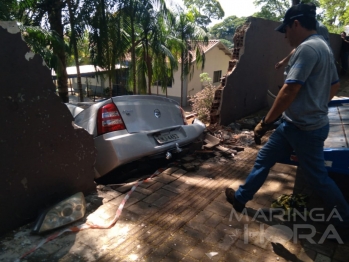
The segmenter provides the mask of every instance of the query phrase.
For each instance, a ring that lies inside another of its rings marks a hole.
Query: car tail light
[[[122,130],[126,129],[124,123],[118,110],[115,104],[114,103],[110,103],[103,106],[98,110],[97,123],[97,131],[98,135],[101,135],[110,132],[115,131]]]
[[[185,113],[182,107],[180,107],[181,113],[183,119],[184,125],[187,125],[186,116],[185,118]]]

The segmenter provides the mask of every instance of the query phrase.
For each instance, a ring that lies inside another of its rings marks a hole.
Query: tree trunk
[[[182,50],[181,57],[181,85],[180,100],[180,105],[182,108],[183,93],[183,89],[184,73],[184,54]]]
[[[84,101],[83,94],[81,78],[79,63],[79,57],[77,45],[77,41],[74,28],[75,28],[75,24],[74,17],[72,9],[71,1],[69,0],[67,0],[68,7],[69,13],[69,17],[71,29],[71,39],[73,47],[74,53],[74,57],[77,73],[77,82],[79,93],[79,98],[80,102],[83,102]]]
[[[145,51],[146,61],[148,76],[148,94],[151,95],[151,88],[153,72],[152,71],[152,64],[151,57],[149,55],[149,47],[148,42],[146,39],[145,47]]]
[[[58,89],[59,95],[64,103],[69,103],[68,88],[68,78],[66,70],[66,56],[64,48],[65,47],[55,46],[53,48],[53,53],[57,55],[58,60],[57,71],[56,69],[57,77]],[[56,1],[52,4],[52,8],[48,8],[48,17],[50,25],[51,30],[55,30],[63,42],[63,34],[62,13],[62,9],[64,4],[59,0],[54,0]]]

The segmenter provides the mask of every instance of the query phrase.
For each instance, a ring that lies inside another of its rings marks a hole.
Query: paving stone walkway
[[[242,152],[238,153],[233,160],[215,158],[202,162],[198,170],[194,172],[188,172],[178,167],[172,166],[150,181],[139,186],[127,202],[120,218],[112,229],[90,229],[75,233],[67,233],[48,243],[22,261],[186,261],[269,261],[314,261],[319,262],[338,261],[349,262],[349,243],[339,245],[326,239],[319,245],[324,229],[316,224],[317,233],[310,238],[304,239],[310,228],[298,228],[298,237],[291,238],[295,225],[299,223],[266,218],[256,212],[260,208],[270,207],[272,201],[282,194],[305,193],[310,196],[312,206],[321,206],[318,199],[305,185],[296,167],[278,164],[273,167],[265,184],[247,206],[247,215],[239,216],[232,213],[231,205],[225,200],[224,189],[229,186],[236,189],[244,180],[253,165],[259,147],[248,147]],[[74,224],[80,224],[88,220],[95,223],[107,223],[112,220],[119,205],[132,185],[128,184],[114,189],[99,185],[97,194],[86,197],[89,215],[85,219]],[[0,261],[14,261],[46,236],[34,236],[29,234],[31,225],[27,225],[0,239]]]

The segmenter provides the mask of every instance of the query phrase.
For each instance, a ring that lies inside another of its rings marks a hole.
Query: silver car
[[[97,157],[95,165],[96,179],[108,173],[117,167],[148,156],[157,156],[161,153],[164,158],[181,151],[181,147],[189,144],[195,140],[204,132],[205,125],[196,118],[191,125],[187,125],[184,112],[177,102],[167,98],[157,96],[145,95],[131,95],[114,97],[103,101],[94,103],[86,109],[70,104],[66,104],[73,116],[75,124],[83,128],[93,136],[95,146],[97,150]]]

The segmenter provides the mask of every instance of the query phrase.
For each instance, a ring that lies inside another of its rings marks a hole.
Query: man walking
[[[335,206],[342,219],[337,219],[334,223],[342,237],[347,237],[349,226],[349,206],[338,187],[328,175],[324,162],[323,147],[329,131],[328,103],[336,93],[339,87],[339,82],[332,52],[322,37],[316,33],[316,20],[313,12],[309,10],[309,6],[301,3],[292,7],[286,12],[283,23],[274,30],[284,33],[287,41],[295,50],[286,68],[287,77],[283,86],[279,92],[273,105],[265,117],[255,128],[255,141],[258,142],[271,127],[274,121],[282,114],[282,122],[273,133],[258,155],[253,168],[246,180],[244,185],[240,185],[236,192],[230,188],[225,189],[227,200],[231,203],[236,211],[242,212],[246,203],[250,201],[266,180],[270,169],[276,162],[289,156],[294,149],[298,157],[300,165],[304,171],[306,181],[318,195],[323,197],[326,207],[330,212]]]

